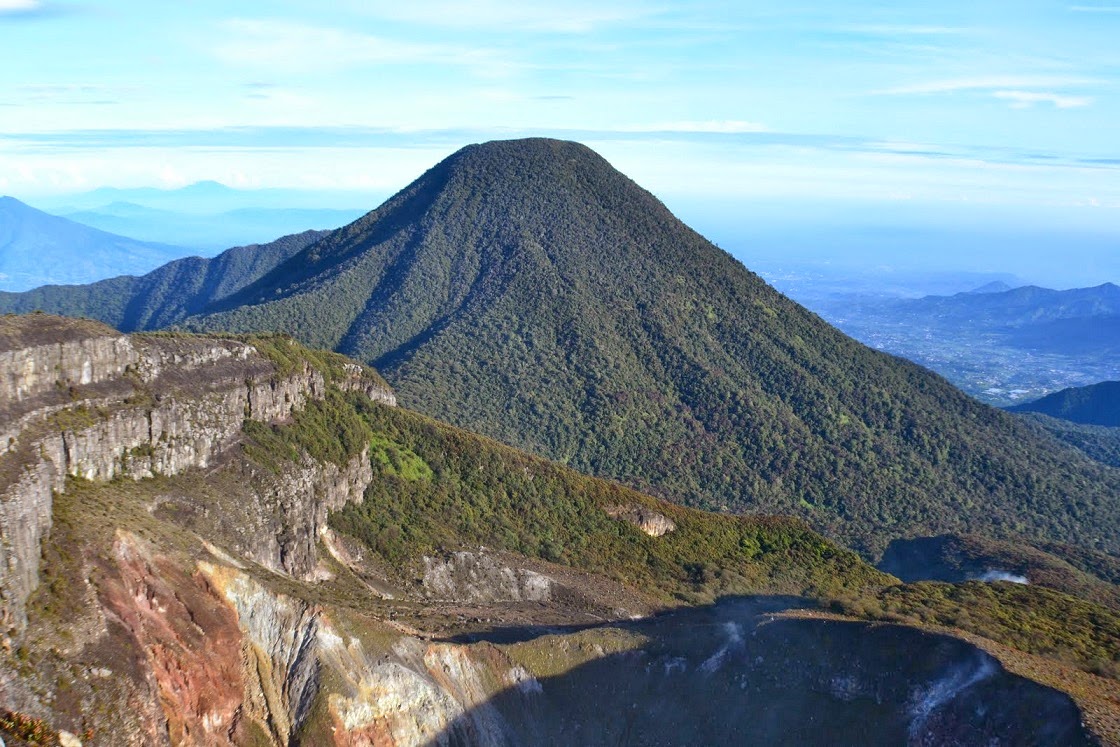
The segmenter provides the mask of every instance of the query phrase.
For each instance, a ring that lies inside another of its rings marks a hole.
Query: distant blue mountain
[[[912,360],[933,369],[969,393],[991,404],[1010,406],[1064,388],[1120,378],[1120,288],[1111,282],[1093,287],[1057,290],[1028,285],[1001,291],[995,283],[951,295],[904,299],[851,295],[810,303],[810,307],[853,337],[872,346]]]
[[[195,247],[211,254],[230,247],[271,241],[278,237],[308,230],[333,229],[347,224],[368,212],[368,205],[380,203],[386,195],[379,193],[359,193],[334,190],[311,190],[282,188],[254,189],[233,188],[214,181],[204,181],[176,189],[102,187],[85,193],[43,198],[35,204],[39,209],[106,231],[148,241]]]
[[[234,188],[212,181],[204,181],[176,189],[103,187],[88,192],[61,196],[45,197],[37,201],[37,206],[54,214],[67,214],[80,211],[115,212],[110,208],[116,203],[128,203],[146,208],[199,215],[215,215],[239,209],[336,209],[347,206],[368,208],[370,204],[378,204],[388,196],[382,191],[359,192],[342,190],[319,190],[284,188],[246,189]]]
[[[948,297],[930,297],[896,303],[893,307],[894,318],[948,331],[970,330],[990,336],[1025,351],[1095,357],[1120,355],[1120,285],[1105,283],[1094,287],[1060,290],[1026,286],[1001,292],[981,293],[962,293]]]
[[[968,292],[974,294],[999,293],[1008,291],[1013,289],[1014,287],[1005,282],[996,280],[985,284]]]
[[[267,208],[239,208],[217,213],[196,213],[149,207],[128,201],[116,201],[95,209],[67,213],[65,217],[87,225],[149,241],[162,241],[193,246],[208,250],[219,250],[233,246],[248,245],[307,230],[333,229],[351,222],[365,213],[364,209],[342,210],[335,209]]]
[[[1032,286],[1025,286],[999,292],[982,292],[960,293],[953,296],[931,296],[920,299],[898,302],[894,307],[904,314],[938,319],[945,322],[1021,327],[1069,319],[1096,319],[1120,315],[1120,287],[1112,283],[1105,283],[1094,287],[1065,290],[1056,290]]]
[[[244,192],[213,181],[203,181],[177,189],[162,189],[151,187],[129,188],[103,187],[65,198],[68,210],[89,210],[120,203],[128,203],[151,208],[172,208],[185,211],[214,212],[237,201]],[[48,203],[47,208],[58,211],[60,203]]]
[[[47,284],[83,284],[115,276],[145,273],[169,261],[198,252],[181,246],[138,240],[97,229],[35,209],[14,198],[0,196],[0,290],[21,291]]]

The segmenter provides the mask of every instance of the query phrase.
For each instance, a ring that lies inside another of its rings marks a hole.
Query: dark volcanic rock
[[[1090,745],[1077,709],[1065,695],[1007,673],[994,658],[962,641],[898,626],[772,617],[765,599],[741,599],[636,623],[629,629],[647,641],[639,647],[602,657],[559,675],[505,690],[486,704],[506,718],[508,744],[655,745],[736,744],[795,745]],[[475,744],[464,721],[453,724],[440,738],[454,744]],[[540,656],[564,642],[553,636],[520,645]]]

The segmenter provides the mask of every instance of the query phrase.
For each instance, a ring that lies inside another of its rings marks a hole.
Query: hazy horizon
[[[961,282],[944,284],[945,293],[970,289],[967,275],[978,275],[976,286],[998,276],[1017,286],[1029,284],[1058,289],[1092,286],[1120,280],[1120,229],[1099,222],[1078,224],[1070,210],[1053,209],[1019,217],[1014,211],[967,204],[924,206],[901,202],[888,205],[866,201],[833,199],[795,205],[778,199],[702,200],[685,195],[657,195],[680,218],[754,270],[769,276],[788,270],[814,271],[830,278],[847,277],[901,283],[922,292],[937,292],[937,276],[960,274]],[[251,189],[233,187],[210,180],[178,188],[99,188],[35,199],[11,195],[33,207],[82,222],[80,211],[96,212],[101,207],[135,205],[152,209],[154,222],[173,212],[193,217],[253,210],[360,214],[374,209],[396,191],[375,192],[281,188]],[[177,241],[172,224],[160,235],[127,236],[214,251],[241,243],[278,238],[267,231],[229,243]],[[287,228],[332,228],[337,226],[296,224]]]
[[[1120,155],[1112,133],[1120,115],[1120,7],[1108,2],[878,2],[828,3],[645,2],[434,2],[238,3],[236,8],[210,0],[168,7],[125,0],[0,0],[0,113],[0,191],[38,207],[98,188],[174,188],[211,180],[237,188],[300,191],[309,202],[284,208],[372,208],[450,153],[469,143],[524,136],[557,137],[585,142],[701,231],[747,262],[786,258],[920,269],[1013,272],[1028,281],[1068,286],[1120,280],[1114,247],[1120,246]]]

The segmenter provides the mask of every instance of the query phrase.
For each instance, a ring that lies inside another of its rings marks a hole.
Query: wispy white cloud
[[[25,20],[41,20],[53,18],[62,18],[83,10],[82,6],[71,4],[63,4],[49,0],[0,0],[0,20],[20,21]]]
[[[493,56],[485,50],[412,42],[337,28],[307,25],[272,19],[233,19],[221,23],[227,36],[213,47],[212,52],[223,62],[271,70],[300,71],[320,71],[364,65],[443,64],[469,65],[486,63]]]
[[[880,90],[874,93],[885,95],[915,95],[949,93],[973,90],[992,90],[1046,88],[1058,88],[1089,85],[1098,81],[1082,77],[1043,75],[997,75],[995,76],[981,76],[930,81]]]
[[[1064,95],[1050,92],[1044,92],[1013,90],[998,90],[992,94],[995,98],[1010,101],[1013,108],[1029,108],[1037,104],[1049,104],[1057,108],[1062,109],[1082,107],[1090,105],[1093,101],[1092,97]]]
[[[626,133],[677,133],[722,134],[763,133],[769,131],[767,127],[759,123],[739,120],[707,120],[705,121],[674,121],[617,127],[612,129],[617,132]]]
[[[524,31],[566,33],[584,33],[606,26],[631,22],[658,14],[658,9],[650,4],[629,1],[619,2],[597,2],[593,0],[571,0],[565,3],[557,3],[546,0],[524,0],[514,3],[503,0],[437,0],[433,2],[400,2],[396,0],[365,0],[358,6],[361,11],[393,20],[430,26],[485,29],[489,31]]]
[[[875,24],[867,25],[848,25],[840,27],[841,31],[858,34],[889,36],[937,36],[958,35],[966,33],[970,30],[963,27],[940,26],[932,25]]]
[[[86,82],[76,82],[72,83],[33,83],[23,84],[17,87],[20,92],[33,99],[50,99],[70,97],[77,95],[102,94],[137,90],[133,87],[119,86]]]
[[[109,85],[85,82],[73,83],[32,83],[15,86],[18,98],[18,105],[25,106],[73,105],[103,105],[120,104],[121,100],[133,94],[139,89],[128,86]]]
[[[1050,75],[1000,75],[996,76],[981,76],[931,81],[883,90],[875,93],[889,95],[932,95],[970,92],[1009,102],[1012,108],[1025,109],[1044,104],[1060,109],[1068,109],[1090,106],[1094,100],[1092,96],[1061,91],[1067,88],[1080,88],[1100,82],[1090,78]]]

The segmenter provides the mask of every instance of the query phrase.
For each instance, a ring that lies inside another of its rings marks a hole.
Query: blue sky
[[[383,0],[158,3],[99,0],[0,0],[0,192],[27,199],[109,185],[174,187],[209,178],[239,187],[292,187],[384,195],[401,187],[439,159],[468,142],[539,134],[583,140],[672,205],[778,204],[793,213],[800,202],[857,201],[865,205],[970,205],[961,215],[998,215],[1004,220],[1071,222],[1113,232],[1120,214],[1120,1],[969,2],[751,2],[743,0],[679,2]]]

